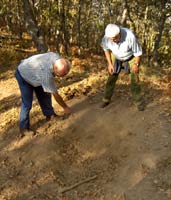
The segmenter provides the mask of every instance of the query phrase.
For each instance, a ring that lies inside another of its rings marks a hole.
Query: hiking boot
[[[144,111],[145,107],[143,102],[139,101],[141,102],[137,102],[136,105],[138,111]]]
[[[103,102],[100,106],[100,108],[104,108],[110,104],[110,102]]]
[[[49,121],[59,116],[57,114],[53,114],[49,116],[46,116],[46,121]]]
[[[19,137],[21,138],[25,136],[34,136],[35,134],[35,132],[33,130],[29,129],[20,129],[20,136]]]

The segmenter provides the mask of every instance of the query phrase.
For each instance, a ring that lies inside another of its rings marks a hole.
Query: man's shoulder
[[[121,29],[122,33],[123,31],[124,38],[128,41],[133,41],[137,38],[136,37],[133,31],[130,29],[124,27],[124,28]]]
[[[121,31],[125,32],[130,35],[134,35],[134,34],[133,30],[130,29],[125,27],[121,27]]]
[[[57,57],[55,56],[60,57],[58,53],[54,52],[47,52],[46,55],[53,56],[54,56]]]

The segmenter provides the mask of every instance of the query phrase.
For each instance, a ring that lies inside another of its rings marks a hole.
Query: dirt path
[[[7,79],[1,79],[0,85],[1,91],[1,102],[0,146],[0,200],[44,200],[48,199],[55,200],[171,200],[171,100],[169,96],[161,96],[165,93],[153,89],[152,99],[148,93],[147,105],[144,112],[137,111],[132,104],[129,97],[127,85],[119,86],[113,99],[111,104],[105,109],[100,109],[99,107],[103,92],[99,92],[86,96],[75,97],[68,102],[74,110],[74,114],[67,119],[63,120],[59,118],[46,123],[35,100],[33,108],[31,115],[31,123],[33,128],[37,130],[37,134],[33,137],[27,136],[23,138],[18,138],[18,130],[17,126],[19,107],[20,103],[18,87],[12,75]],[[60,109],[58,105],[54,104],[56,110],[60,113]]]

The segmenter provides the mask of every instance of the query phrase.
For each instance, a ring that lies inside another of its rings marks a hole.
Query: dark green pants
[[[131,92],[132,98],[135,103],[139,101],[140,101],[141,97],[141,87],[139,81],[139,74],[137,73],[133,73],[131,69],[131,67],[134,61],[134,59],[133,58],[130,62],[129,60],[130,67],[130,71],[131,71],[129,75],[130,77],[130,82]],[[114,75],[109,75],[106,85],[105,90],[103,101],[106,102],[110,102],[110,101],[112,97],[113,93],[116,83],[119,74],[112,74]]]

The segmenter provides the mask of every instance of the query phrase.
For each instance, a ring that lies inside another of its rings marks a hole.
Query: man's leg
[[[118,74],[112,74],[114,75],[109,75],[106,85],[105,90],[103,101],[104,103],[106,103],[104,102],[109,103],[112,97],[113,93],[116,83],[116,82],[118,78]]]
[[[116,83],[116,82],[118,78],[118,74],[112,74],[114,75],[109,74],[108,79],[106,83],[105,89],[104,96],[102,100],[103,102],[101,106],[101,108],[104,108],[105,107],[110,103],[113,93]],[[112,62],[114,65],[115,59],[115,57],[112,52],[111,55]]]
[[[18,82],[21,94],[21,100],[22,98],[20,114],[19,128],[23,130],[25,129],[29,129],[30,128],[30,124],[29,115],[32,105],[33,97],[33,87],[24,80],[21,76],[18,70],[16,70],[15,76]]]
[[[142,111],[144,110],[144,106],[142,100],[141,91],[141,87],[139,79],[139,73],[133,73],[131,69],[130,80],[131,78],[131,92],[133,101],[136,106],[137,106],[138,110]],[[132,66],[131,64],[135,61],[133,60],[131,60],[130,65],[131,66]]]
[[[132,97],[134,102],[139,102],[141,99],[141,87],[139,81],[139,74],[137,73],[131,73],[131,91]]]
[[[114,75],[109,75],[106,85],[105,90],[104,96],[102,100],[103,102],[101,106],[101,108],[107,107],[106,106],[110,103],[113,93],[116,83],[116,82],[118,78],[118,74],[112,74]]]
[[[51,95],[52,94],[44,92],[42,86],[38,86],[40,87],[36,87],[34,88],[35,90],[36,95],[40,105],[42,111],[44,115],[48,118],[52,116],[56,115],[52,106],[52,102]]]

